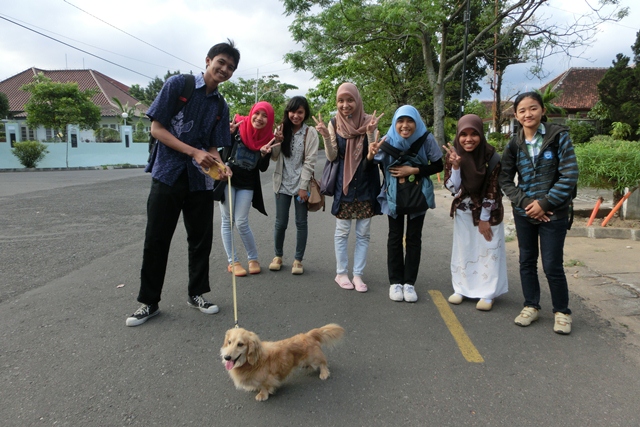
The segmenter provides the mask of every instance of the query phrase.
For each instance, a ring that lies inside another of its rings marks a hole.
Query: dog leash
[[[234,323],[234,328],[239,328],[238,318],[237,299],[236,282],[236,278],[234,270],[235,263],[234,256],[235,253],[234,246],[233,230],[234,226],[233,205],[231,186],[231,177],[228,175],[227,180],[228,192],[230,225],[231,241],[231,248],[232,260],[231,269],[232,285],[233,295],[234,317],[235,325]]]

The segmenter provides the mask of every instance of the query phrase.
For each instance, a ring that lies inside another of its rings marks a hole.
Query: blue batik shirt
[[[181,110],[176,115],[172,116],[178,98],[182,93],[185,83],[185,77],[181,75],[172,76],[165,83],[147,112],[148,117],[159,122],[173,135],[184,143],[199,149],[207,150],[211,147],[223,147],[231,145],[231,138],[229,126],[229,110],[225,101],[222,113],[218,112],[218,101],[220,94],[217,89],[207,95],[203,75],[198,73],[195,77],[195,88],[191,97]],[[181,174],[186,170],[188,175],[190,191],[212,190],[214,182],[211,178],[201,172],[190,156],[174,150],[159,142],[155,161],[150,171],[149,165],[145,170],[152,173],[152,177],[165,184],[173,186]],[[220,115],[219,122],[212,133],[212,128],[218,115]]]

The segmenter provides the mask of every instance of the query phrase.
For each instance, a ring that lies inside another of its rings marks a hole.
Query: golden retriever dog
[[[322,350],[321,345],[332,345],[339,341],[344,335],[344,329],[336,324],[329,324],[305,333],[301,333],[290,338],[275,342],[261,341],[257,334],[242,328],[235,328],[227,330],[221,352],[222,361],[234,382],[236,388],[251,391],[257,391],[256,400],[263,401],[270,397],[295,367],[308,367],[320,371],[319,379],[326,380],[330,374],[325,356]]]

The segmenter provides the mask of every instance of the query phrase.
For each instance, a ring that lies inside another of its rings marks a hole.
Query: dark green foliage
[[[96,138],[96,142],[120,142],[122,138],[120,134],[117,130],[109,128],[103,127],[93,131]],[[148,141],[148,136],[146,137],[147,141]]]
[[[640,75],[640,66],[630,67],[629,64],[630,59],[622,54],[618,54],[613,62],[613,66],[607,72],[601,81],[598,85],[598,91],[601,102],[608,112],[609,117],[612,122],[619,122],[627,124],[631,127],[630,137],[634,139],[639,138],[637,133],[640,123]]]
[[[101,112],[99,107],[93,103],[92,98],[98,91],[94,90],[80,91],[77,83],[68,82],[66,83],[54,82],[49,78],[40,73],[35,76],[33,82],[22,86],[20,89],[31,93],[29,100],[24,107],[27,117],[28,126],[35,129],[40,126],[54,129],[55,133],[62,133],[65,137],[68,124],[78,125],[82,129],[92,129],[98,126],[101,119]]]
[[[157,95],[160,91],[165,81],[170,77],[174,75],[180,74],[180,71],[178,70],[172,72],[168,70],[164,77],[164,80],[156,76],[156,77],[149,82],[146,88],[144,88],[137,84],[131,85],[129,92],[130,95],[138,100],[143,104],[147,106],[151,106]]]
[[[7,117],[9,113],[9,102],[8,98],[6,94],[0,92],[0,119],[3,119]]]
[[[596,135],[597,131],[596,127],[592,123],[588,121],[574,120],[567,120],[565,124],[569,127],[569,132],[571,139],[574,144],[580,144],[588,142],[592,137]]]
[[[42,161],[48,152],[46,145],[38,141],[23,141],[14,143],[14,147],[12,148],[12,152],[18,159],[21,164],[26,168],[35,168],[40,161]]]

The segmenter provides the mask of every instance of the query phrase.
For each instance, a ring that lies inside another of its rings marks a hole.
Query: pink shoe
[[[353,284],[357,292],[361,292],[363,293],[368,291],[368,289],[367,285],[363,282],[361,277],[359,276],[354,276],[353,279]]]
[[[337,284],[342,288],[348,290],[354,289],[354,284],[350,282],[347,275],[343,274],[338,274],[334,279]]]

